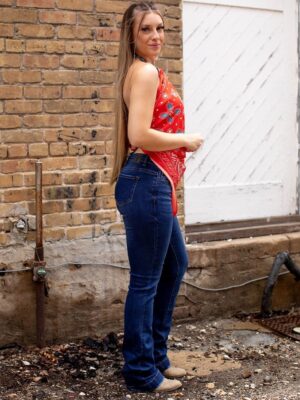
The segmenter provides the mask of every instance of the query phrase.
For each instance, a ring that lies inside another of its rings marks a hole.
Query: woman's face
[[[151,12],[145,14],[140,12],[136,14],[133,27],[133,34],[135,42],[135,48],[136,54],[146,59],[146,61],[153,63],[158,57],[161,51],[164,40],[164,26],[163,21],[159,14]]]

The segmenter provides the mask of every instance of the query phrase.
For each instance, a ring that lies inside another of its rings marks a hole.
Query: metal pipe
[[[41,348],[45,346],[45,277],[46,273],[45,268],[43,244],[43,236],[42,213],[42,161],[37,161],[35,165],[35,177],[36,199],[36,243],[33,272],[33,279],[36,283],[36,328],[37,346]]]
[[[300,268],[294,263],[289,254],[290,253],[286,252],[281,252],[277,254],[273,263],[270,274],[266,283],[263,294],[262,298],[261,309],[261,317],[268,317],[272,315],[272,294],[274,287],[277,282],[279,274],[280,269],[282,265],[285,265],[291,274],[292,273],[295,277],[296,281],[300,280]]]
[[[35,257],[35,261],[44,261],[43,242],[43,237],[42,214],[42,161],[37,161],[35,165],[35,176],[36,198],[36,240]]]

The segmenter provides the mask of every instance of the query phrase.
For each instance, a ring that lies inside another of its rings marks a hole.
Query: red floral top
[[[153,118],[151,124],[151,128],[172,134],[180,133],[184,133],[185,127],[184,108],[183,103],[179,95],[165,73],[162,69],[158,69],[159,73],[159,84],[154,107]],[[172,205],[173,215],[176,215],[178,210],[176,194],[176,188],[186,168],[184,163],[186,154],[186,148],[183,147],[172,150],[164,151],[150,151],[142,149],[143,152],[148,155],[151,159],[163,172],[169,180],[172,188]]]

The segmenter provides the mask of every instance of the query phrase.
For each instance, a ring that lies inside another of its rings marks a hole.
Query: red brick
[[[109,42],[113,41],[118,42],[120,39],[120,31],[116,29],[108,28],[104,28],[100,27],[102,28],[96,28],[96,39],[100,41],[109,41]]]
[[[116,77],[114,72],[106,71],[82,71],[80,74],[81,81],[84,83],[89,84],[96,84],[100,85],[105,84],[112,84],[116,81],[115,80]],[[99,87],[100,93],[101,91]]]
[[[94,128],[92,129],[84,130],[81,137],[82,137],[82,140],[87,141],[101,141],[106,140],[111,138],[112,134],[112,129],[110,128]]]
[[[50,115],[25,115],[23,120],[25,126],[34,128],[41,127],[57,127],[61,126],[61,116],[52,114]]]
[[[25,144],[11,144],[8,148],[8,157],[11,158],[23,158],[27,156],[27,150],[28,152],[27,145]]]
[[[51,143],[50,146],[50,155],[53,156],[63,156],[68,154],[68,147],[66,143]]]
[[[23,40],[19,40],[7,39],[6,42],[6,52],[8,52],[21,53],[25,51],[25,41]]]
[[[92,0],[83,0],[85,1],[79,0],[57,0],[57,7],[63,9],[68,9],[72,10],[93,11],[93,5],[94,1]]]
[[[69,154],[72,155],[81,155],[79,156],[85,155],[88,153],[89,147],[87,143],[81,143],[83,142],[78,143],[74,142],[70,142],[69,145]]]
[[[61,97],[61,89],[58,85],[53,87],[25,87],[24,90],[24,96],[25,98],[42,99],[56,99],[60,97]]]
[[[115,71],[117,68],[117,66],[118,62],[117,57],[113,57],[115,58],[107,58],[103,60],[100,60],[100,70],[105,71],[107,70],[111,70]]]
[[[57,28],[57,32],[58,38],[69,39],[91,39],[91,41],[94,37],[93,29],[85,27],[77,26],[62,26]]]
[[[64,157],[63,159],[61,158],[48,158],[43,161],[44,169],[49,171],[52,170],[59,170],[72,169],[76,169],[77,167],[77,159],[74,157]]]
[[[71,184],[75,184],[90,183],[92,184],[98,181],[99,181],[99,173],[98,171],[86,172],[79,172],[75,171],[77,172],[69,172],[64,173],[64,184],[68,185]]]
[[[65,11],[40,11],[39,14],[39,19],[41,23],[60,24],[68,24],[75,25],[76,23],[76,14],[75,12]]]
[[[0,54],[0,67],[7,68],[19,68],[21,65],[21,56],[20,56],[17,54]]]
[[[72,98],[72,99],[76,98],[80,99],[87,98],[91,99],[92,98],[100,98],[100,88],[97,86],[67,86],[63,88],[63,98]]]
[[[5,101],[5,109],[6,113],[11,114],[27,114],[38,113],[42,111],[42,102],[37,100],[30,101],[28,100],[9,100]]]
[[[99,169],[104,167],[106,163],[106,159],[105,157],[97,156],[84,156],[79,158],[79,168],[82,169]]]
[[[98,57],[87,56],[73,55],[65,55],[61,60],[61,64],[62,66],[67,68],[84,69],[94,69],[98,67]]]
[[[99,12],[112,12],[112,10],[116,13],[121,13],[121,15],[130,4],[130,2],[129,1],[111,0],[112,1],[107,0],[103,1],[104,0],[96,0],[96,11]]]
[[[2,188],[11,187],[12,185],[12,175],[0,174],[0,187]]]
[[[82,184],[81,187],[81,197],[99,197],[100,195],[100,184]]]
[[[83,42],[75,41],[67,41],[66,44],[65,52],[68,53],[79,54],[83,54],[84,52],[84,44]]]
[[[100,98],[102,99],[106,99],[106,98],[110,99],[114,99],[115,97],[115,88],[112,86],[101,86],[99,90],[100,94]]]
[[[97,54],[102,57],[106,56],[107,54],[105,50],[105,45],[102,43],[91,41],[86,41],[85,44],[85,53],[88,54]]]
[[[55,214],[50,214],[45,216],[44,219],[44,227],[67,226],[80,225],[81,223],[81,215],[78,213],[57,213]]]
[[[55,7],[55,3],[54,0],[17,0],[17,1],[16,5],[20,7],[30,7],[35,8],[33,7],[40,8],[53,8]]]
[[[77,71],[71,71],[65,70],[67,71],[63,71],[55,70],[57,71],[52,71],[44,70],[43,73],[44,82],[48,84],[74,84],[78,83],[79,79],[79,72]]]
[[[39,130],[40,131],[36,131],[31,129],[30,130],[26,130],[20,131],[16,130],[10,131],[2,131],[1,135],[2,137],[2,141],[6,143],[32,143],[41,142],[43,139],[43,133]]]
[[[0,0],[0,5],[3,6],[8,5],[6,6],[10,5],[13,5],[13,0]]]
[[[14,26],[11,24],[1,24],[0,22],[0,37],[6,37],[4,38],[13,37],[14,33]]]
[[[64,201],[55,200],[53,201],[43,201],[42,207],[43,211],[43,214],[49,214],[63,212],[64,210]],[[35,214],[35,202],[28,202],[29,213],[31,214]]]
[[[12,214],[12,210],[14,205],[12,204],[8,204],[0,203],[0,216],[1,218],[5,218],[11,216]]]
[[[35,190],[33,189],[22,188],[20,189],[14,189],[6,190],[3,195],[3,201],[6,202],[18,202],[28,200],[33,200],[35,196]]]
[[[112,169],[110,168],[106,168],[108,169],[103,169],[100,174],[101,176],[100,178],[101,182],[110,182],[110,176],[111,178]]]
[[[13,187],[20,187],[24,186],[24,178],[23,174],[16,174],[16,173],[12,175],[12,179],[13,181],[12,183]]]
[[[8,150],[8,146],[4,145],[0,145],[0,159],[4,159],[7,158]]]
[[[66,236],[68,240],[71,240],[83,238],[91,238],[97,236],[99,236],[103,231],[102,227],[96,226],[83,226],[81,227],[70,227],[66,229]]]
[[[55,69],[59,67],[59,56],[55,55],[37,55],[25,54],[23,59],[23,63],[24,67],[31,68],[40,68]]]
[[[29,52],[33,52],[52,53],[56,53],[61,54],[65,53],[65,43],[61,41],[56,40],[58,41],[53,40],[49,41],[43,40],[27,40],[26,43],[26,51]]]
[[[86,114],[81,114],[77,113],[79,114],[64,115],[62,116],[63,120],[63,126],[68,127],[78,127],[89,126],[88,119],[89,116]]]
[[[0,18],[0,22],[10,23],[23,22],[27,22],[36,23],[37,21],[37,11],[35,10],[31,10],[11,8],[1,8]]]
[[[55,33],[55,27],[54,27],[50,25],[45,25],[37,24],[39,25],[27,24],[16,24],[16,33],[20,36],[36,38],[50,38],[54,37]]]
[[[25,71],[7,70],[3,70],[2,74],[3,82],[6,83],[10,84],[15,83],[36,83],[41,82],[41,71]]]
[[[89,198],[81,199],[83,198],[75,199],[68,199],[66,203],[66,211],[82,211],[97,210],[101,208],[102,203],[100,198],[94,198]]]
[[[114,197],[109,197],[105,198],[102,198],[102,200],[103,208],[106,209],[116,208],[116,203]]]
[[[45,112],[50,113],[76,113],[81,111],[82,109],[82,105],[80,100],[71,99],[69,100],[52,100],[44,101],[44,108]]]
[[[34,171],[35,167],[35,164],[33,160],[25,159],[23,160],[8,160],[0,161],[0,173],[4,173],[27,172]]]
[[[100,114],[98,119],[98,123],[102,126],[105,127],[111,127],[111,121],[115,120],[114,119],[114,115],[111,113],[107,113],[103,114]]]
[[[44,191],[43,189],[45,199],[49,200],[62,199],[66,199],[75,198],[79,197],[79,187],[77,186],[58,186],[60,187],[56,187],[44,188]]]
[[[113,112],[115,107],[115,105],[114,101],[110,100],[85,100],[83,103],[82,111],[87,113],[94,112],[98,113]]]
[[[11,86],[9,85],[3,85],[5,86],[0,86],[0,99],[14,99],[21,98],[22,96],[22,87]]]
[[[29,156],[32,157],[47,157],[48,155],[48,144],[42,143],[34,143],[29,145]]]
[[[43,237],[46,242],[58,241],[64,238],[65,234],[64,229],[62,228],[57,228],[53,229],[49,228],[45,228],[43,232]]]
[[[111,185],[106,183],[102,183],[101,185],[100,183],[100,195],[106,196],[109,195],[113,195],[114,193],[114,186]]]
[[[61,185],[62,183],[62,174],[60,173],[47,173],[43,172],[42,180],[43,186],[47,186],[52,185],[50,186],[57,185]],[[24,177],[24,185],[27,186],[35,186],[35,174],[26,174]]]
[[[116,217],[116,211],[114,210],[99,210],[101,211],[85,213],[82,216],[82,223],[85,224],[95,224],[93,223],[99,224],[103,224],[110,223],[114,222],[114,221]]]
[[[107,56],[111,56],[115,57],[118,56],[119,52],[119,44],[115,43],[106,43],[105,46],[105,53]]]
[[[67,128],[63,128],[59,129],[45,129],[44,132],[44,140],[47,142],[55,142],[60,140],[65,142],[69,142],[76,141],[81,138],[81,129],[79,128],[75,128],[71,129]]]
[[[0,115],[0,125],[2,129],[8,129],[17,128],[21,127],[22,123],[22,120],[19,116],[15,115]]]

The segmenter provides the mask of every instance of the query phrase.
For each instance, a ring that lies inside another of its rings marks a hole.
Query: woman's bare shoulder
[[[140,62],[138,62],[134,64],[129,68],[132,68],[131,75],[131,84],[143,84],[150,85],[148,84],[157,85],[159,79],[158,75],[158,71],[156,67],[154,65],[150,63]]]

